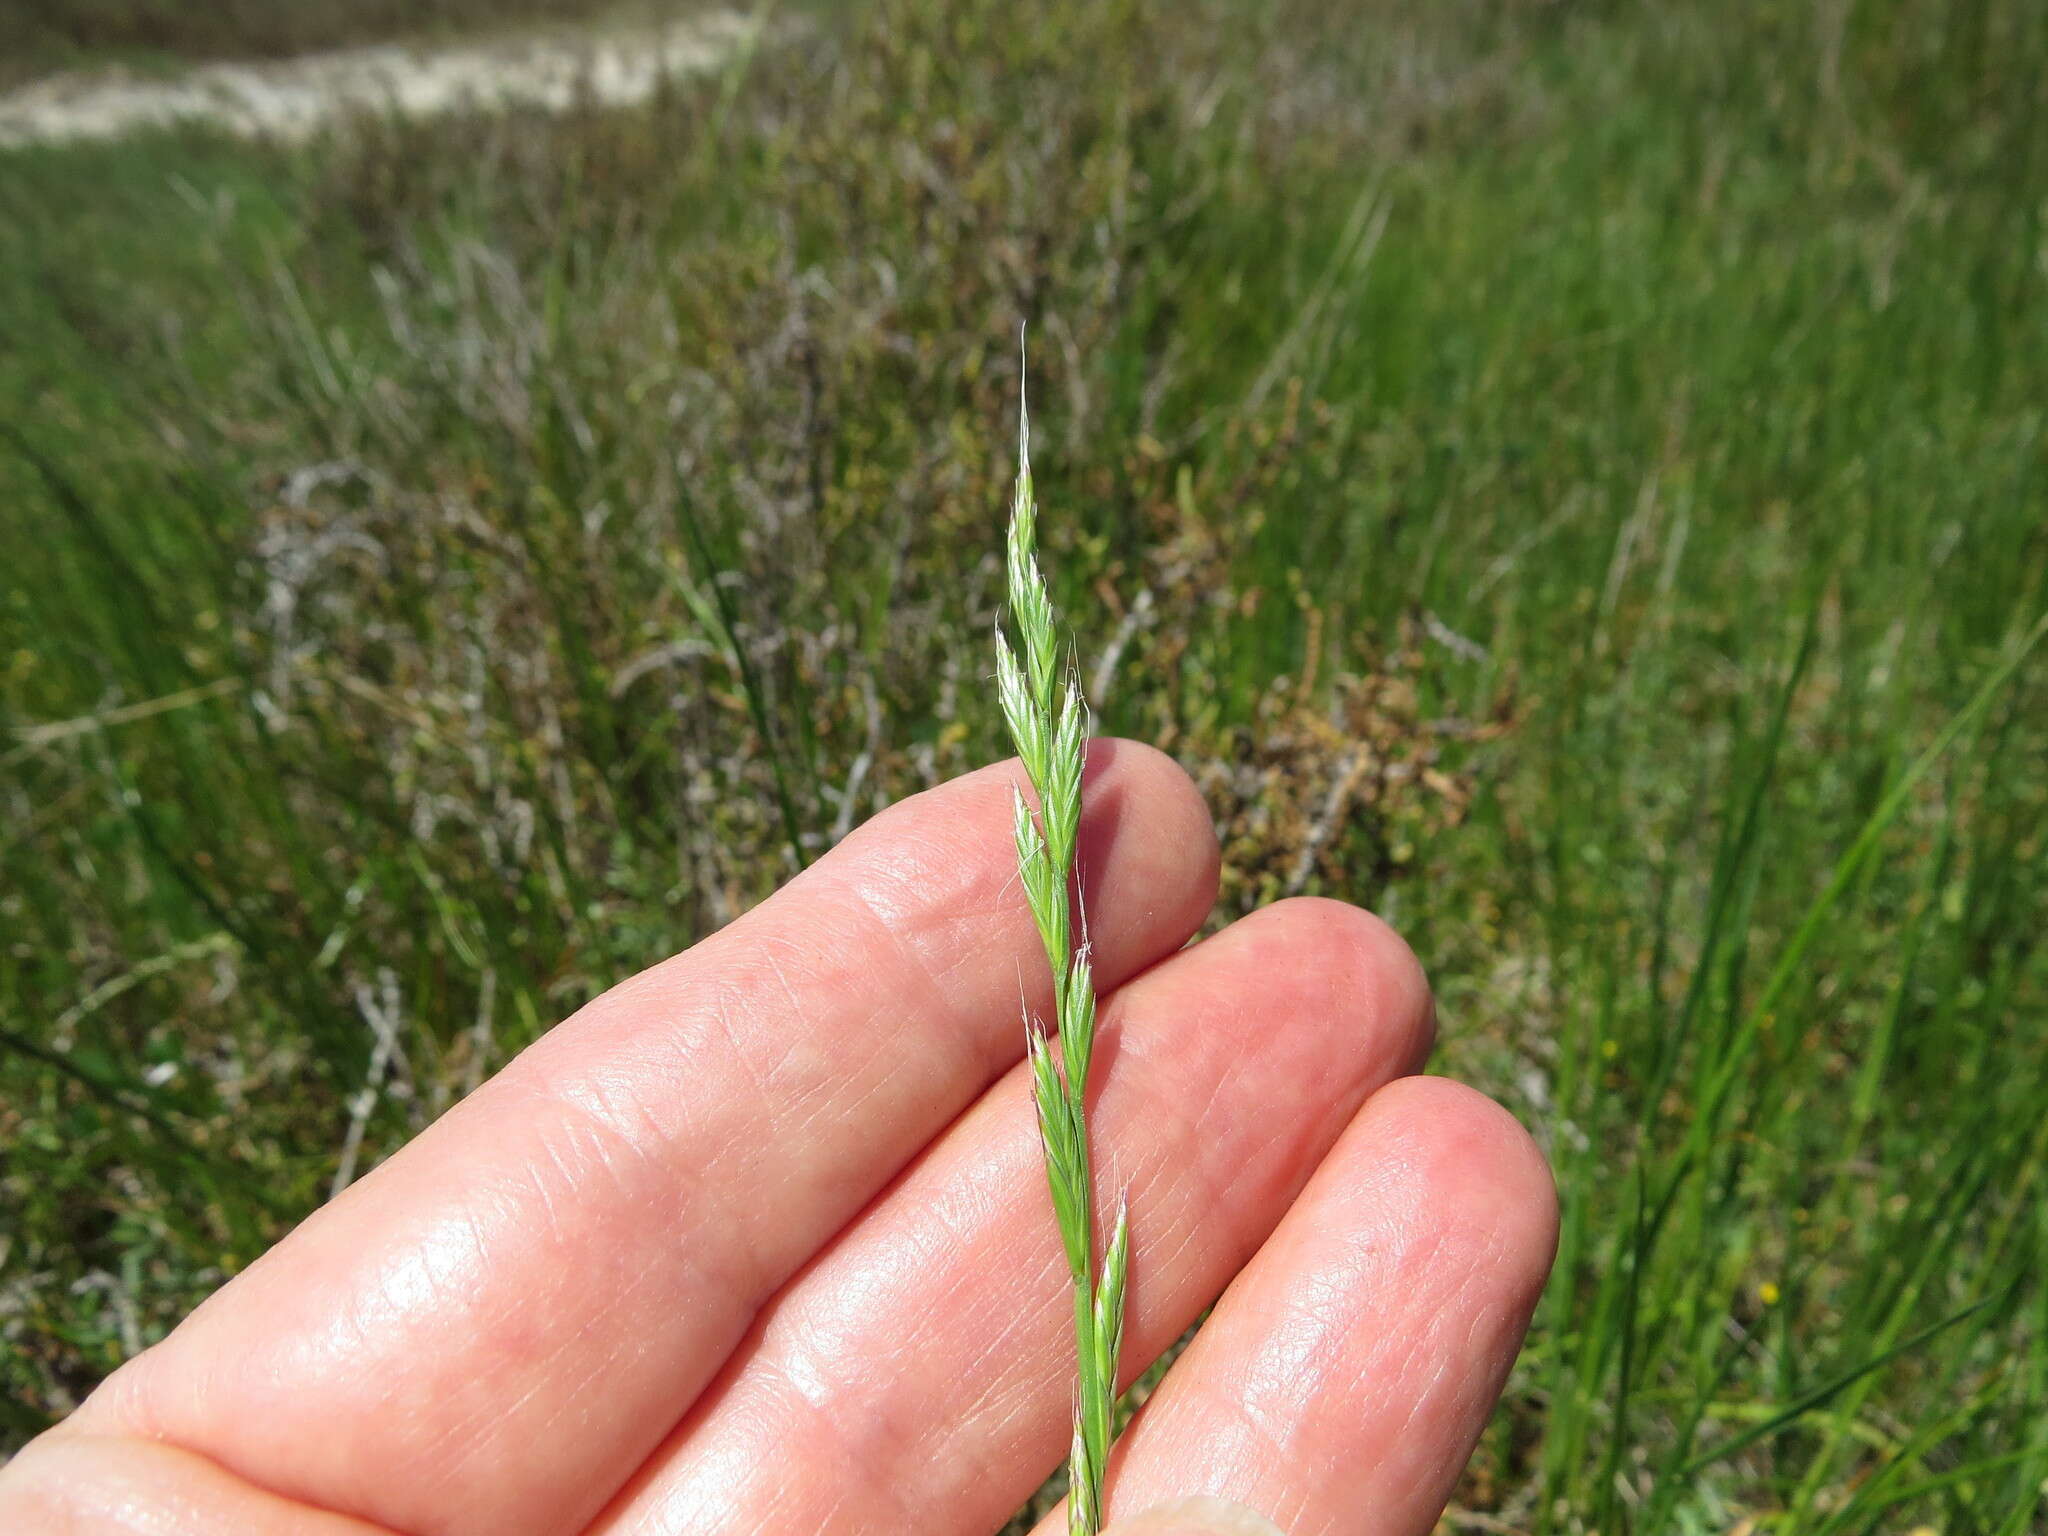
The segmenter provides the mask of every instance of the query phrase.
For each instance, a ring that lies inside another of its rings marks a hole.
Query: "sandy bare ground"
[[[562,109],[581,100],[620,105],[648,98],[667,78],[714,69],[749,45],[757,24],[737,11],[720,11],[658,25],[578,33],[539,32],[429,49],[388,46],[353,48],[275,62],[210,64],[161,78],[99,73],[54,75],[0,96],[0,147],[106,138],[182,122],[201,122],[244,136],[302,140],[337,120],[361,113],[393,113],[413,117],[514,106]]]

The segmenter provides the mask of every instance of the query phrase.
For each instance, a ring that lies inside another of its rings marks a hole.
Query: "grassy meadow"
[[[1222,920],[1292,890],[1365,902],[1405,929],[1439,989],[1444,1070],[1502,1097],[1544,1141],[1562,1186],[1564,1245],[1528,1347],[1445,1529],[1528,1534],[1913,1531],[2008,1536],[2048,1530],[2048,772],[2048,369],[2048,12],[2023,0],[1316,3],[875,0],[780,14],[758,50],[641,108],[357,126],[306,146],[267,149],[190,131],[0,156],[0,1447],[32,1435],[329,1195],[593,993],[727,921],[886,802],[1002,754],[988,662],[1018,382],[1015,336],[1027,320],[1045,553],[1105,730],[1158,741],[1204,785],[1226,845]]]

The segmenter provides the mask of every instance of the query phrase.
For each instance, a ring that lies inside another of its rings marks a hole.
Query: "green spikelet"
[[[1037,511],[1030,472],[1028,418],[1020,403],[1019,468],[1006,546],[1008,602],[1017,645],[997,631],[998,698],[1012,742],[1036,795],[1036,813],[1020,791],[1016,795],[1013,829],[1022,886],[1044,947],[1054,983],[1056,1017],[1050,1033],[1027,1023],[1034,1092],[1049,1186],[1074,1289],[1077,1362],[1076,1418],[1070,1466],[1069,1529],[1072,1536],[1095,1536],[1101,1523],[1103,1482],[1114,1425],[1129,1249],[1128,1223],[1122,1206],[1098,1271],[1094,1249],[1092,1176],[1084,1098],[1096,1024],[1096,1001],[1087,947],[1073,933],[1071,897],[1081,806],[1081,779],[1089,717],[1071,665],[1058,641],[1057,622],[1036,557]]]

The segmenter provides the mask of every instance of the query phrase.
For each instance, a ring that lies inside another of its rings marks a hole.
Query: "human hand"
[[[1064,1453],[1071,1418],[1071,1306],[1029,1099],[1020,1003],[1044,1016],[1051,985],[1013,868],[1009,763],[968,775],[887,811],[745,918],[592,1002],[239,1276],[0,1473],[0,1528],[15,1532],[286,1533],[987,1533],[999,1528]],[[1119,1444],[1107,1485],[1111,1524],[1187,1494],[1234,1500],[1298,1536],[1419,1536],[1433,1524],[1498,1394],[1553,1256],[1555,1197],[1540,1153],[1504,1111],[1456,1083],[1417,1076],[1433,1033],[1428,990],[1414,957],[1383,923],[1335,901],[1286,900],[1183,952],[1213,901],[1218,857],[1205,812],[1184,774],[1149,747],[1091,745],[1080,858],[1103,1012],[1092,1119],[1103,1188],[1128,1190],[1133,1241],[1124,1379],[1169,1347],[1227,1284],[1213,1315]],[[1201,1500],[1130,1526],[1130,1534],[1237,1530]]]

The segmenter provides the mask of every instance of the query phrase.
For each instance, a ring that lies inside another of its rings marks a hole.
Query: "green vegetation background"
[[[324,1199],[355,1133],[367,1167],[586,996],[729,918],[883,802],[999,754],[987,668],[1021,321],[1029,319],[1048,555],[1107,729],[1161,741],[1208,789],[1227,845],[1225,916],[1291,889],[1371,903],[1410,933],[1441,991],[1444,1069],[1500,1094],[1545,1140],[1565,1197],[1559,1271],[1450,1527],[1522,1531],[2037,1532],[2048,1463],[2048,1076],[2044,1076],[2048,664],[2021,653],[2047,611],[2048,11],[2025,0],[1307,3],[885,1],[780,22],[751,57],[639,109],[356,128],[298,150],[185,133],[0,156],[0,1432],[18,1443]],[[192,7],[64,6],[40,49],[275,52],[341,40],[299,7],[208,7],[206,26],[142,26]]]

